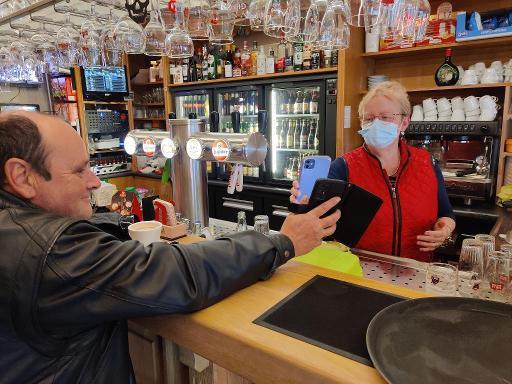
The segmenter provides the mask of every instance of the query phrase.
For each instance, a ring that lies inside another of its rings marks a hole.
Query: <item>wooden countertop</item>
[[[278,269],[271,279],[257,283],[234,294],[213,306],[189,315],[175,315],[138,319],[134,321],[154,333],[173,341],[197,353],[223,367],[257,383],[340,383],[361,384],[386,383],[375,369],[323,349],[252,323],[260,315],[317,274],[411,298],[424,297],[425,294],[380,282],[352,276],[296,262],[292,260]],[[195,242],[197,238],[183,238],[184,243]]]

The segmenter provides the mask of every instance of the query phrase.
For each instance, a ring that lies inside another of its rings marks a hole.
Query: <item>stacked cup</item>
[[[423,108],[421,105],[414,105],[413,107],[413,111],[411,117],[411,121],[423,121],[424,117]]]
[[[443,97],[437,100],[438,120],[441,121],[450,121],[452,116],[452,107],[450,102],[447,98]]]
[[[497,114],[498,107],[497,102],[497,97],[488,95],[480,97],[479,104],[481,113],[479,119],[481,121],[492,121],[496,118]]]
[[[504,81],[507,82],[512,82],[512,59],[510,59],[507,64],[504,65]]]
[[[471,66],[470,69],[467,69],[462,76],[461,85],[473,85],[478,84],[479,80],[477,75],[477,71],[475,69],[471,69]]]
[[[422,103],[423,107],[424,121],[437,121],[438,117],[438,114],[436,102],[431,98],[427,98],[429,99],[424,99]]]
[[[459,96],[455,97],[451,99],[452,112],[451,121],[465,121],[466,119],[463,99]]]
[[[478,99],[474,96],[469,96],[463,99],[464,107],[464,108],[466,116],[466,121],[478,121],[481,113]]]

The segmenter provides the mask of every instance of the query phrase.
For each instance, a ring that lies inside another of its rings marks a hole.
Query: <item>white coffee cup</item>
[[[451,100],[452,110],[454,111],[458,109],[461,110],[465,109],[464,108],[464,103],[462,97],[458,96],[451,98]]]
[[[481,111],[481,114],[479,118],[480,121],[492,121],[496,118],[497,112],[496,110],[485,109]]]
[[[452,112],[451,121],[465,121],[466,117],[463,109],[457,109]]]
[[[485,95],[479,98],[479,104],[481,109],[497,109],[497,97],[489,95]]]
[[[487,68],[484,72],[481,78],[481,83],[484,84],[490,84],[499,82],[499,77],[495,70],[492,68]]]
[[[424,112],[425,114],[429,112],[434,111],[437,113],[437,109],[436,102],[431,98],[426,98],[428,99],[424,99],[422,103]]]
[[[469,69],[464,72],[461,82],[462,85],[471,85],[478,84],[478,79],[476,70],[473,70]]]
[[[472,95],[465,98],[464,99],[464,109],[467,115],[468,112],[474,111],[480,108],[478,99],[474,96]]]
[[[445,97],[443,97],[437,100],[437,108],[439,113],[441,114],[442,112],[451,111],[451,105],[450,100],[449,100]]]
[[[154,242],[159,242],[162,229],[162,223],[157,221],[142,221],[137,223],[131,224],[128,228],[128,232],[131,239],[140,241],[142,243],[146,246]]]

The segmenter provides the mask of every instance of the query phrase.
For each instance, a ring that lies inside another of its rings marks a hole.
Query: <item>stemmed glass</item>
[[[142,26],[138,24],[130,18],[127,13],[116,25],[114,30],[113,37],[117,45],[122,47],[122,50],[128,54],[140,54],[144,53],[145,47],[145,40]]]
[[[233,43],[233,33],[235,18],[235,16],[231,8],[231,2],[223,0],[217,0],[212,4],[211,11],[211,16],[209,36],[209,42],[214,45],[221,45]]]
[[[83,65],[90,66],[101,66],[101,39],[100,35],[101,31],[101,27],[97,20],[95,9],[95,2],[91,3],[90,17],[83,22],[80,32],[81,38],[80,43],[83,55]]]
[[[201,0],[194,3],[189,9],[188,32],[192,39],[197,40],[208,40],[209,38],[208,32],[211,28],[211,10],[208,1],[204,0]]]
[[[381,13],[381,0],[345,0],[344,3],[345,12],[347,16],[347,23],[352,26],[363,27],[368,31],[378,24]]]
[[[109,20],[106,25],[101,34],[101,42],[102,62],[104,66],[120,66],[122,63],[122,46],[120,41],[115,38],[115,30],[116,24],[113,17],[112,10],[110,10]]]
[[[289,33],[285,40],[292,42],[302,42],[308,44],[316,43],[319,37],[321,20],[320,17],[320,12],[319,5],[315,2],[311,2],[311,3],[306,13],[305,17],[301,17],[300,20],[299,32],[294,35]]]
[[[269,36],[279,38],[284,34],[286,36],[293,36],[298,33],[298,30],[300,22],[300,2],[297,0],[267,0],[265,11],[264,28],[264,33]]]
[[[264,28],[265,14],[266,4],[266,0],[251,0],[248,8],[247,15],[249,19],[250,23],[251,30],[256,31],[262,31]]]
[[[43,23],[41,23],[41,29],[38,33],[34,34],[31,38],[31,42],[34,47],[35,52],[41,64],[42,72],[57,74],[58,72],[58,54],[54,40],[53,36],[52,36],[46,31]]]
[[[57,48],[59,60],[59,64],[61,67],[68,68],[72,66],[78,62],[78,58],[79,50],[78,50],[80,39],[80,35],[70,22],[70,14],[68,11],[66,14],[66,21],[63,27],[60,28],[57,32],[56,41],[55,43]]]
[[[350,30],[349,25],[345,22],[346,14],[345,9],[346,9],[341,0],[337,0],[330,4],[329,4],[322,20],[318,42],[318,47],[326,49],[340,48],[343,49],[348,48],[350,39]]]
[[[171,11],[171,22],[165,42],[165,54],[171,58],[184,58],[193,56],[193,43],[192,38],[187,31],[188,18],[189,12],[188,2],[182,0],[182,1],[175,3]]]
[[[483,244],[481,241],[474,239],[464,239],[462,245],[459,261],[458,270],[459,270],[458,275],[459,278],[458,285],[459,294],[468,297],[478,296],[482,285],[482,281],[484,274],[483,251]]]
[[[145,43],[145,54],[149,56],[160,56],[164,55],[166,34],[164,26],[161,18],[159,9],[157,5],[156,0],[152,0],[152,9],[150,13],[150,21],[146,25],[143,31]]]

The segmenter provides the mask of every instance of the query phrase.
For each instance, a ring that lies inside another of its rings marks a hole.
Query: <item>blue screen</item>
[[[87,92],[110,93],[127,93],[126,76],[124,67],[84,67],[85,89]]]

